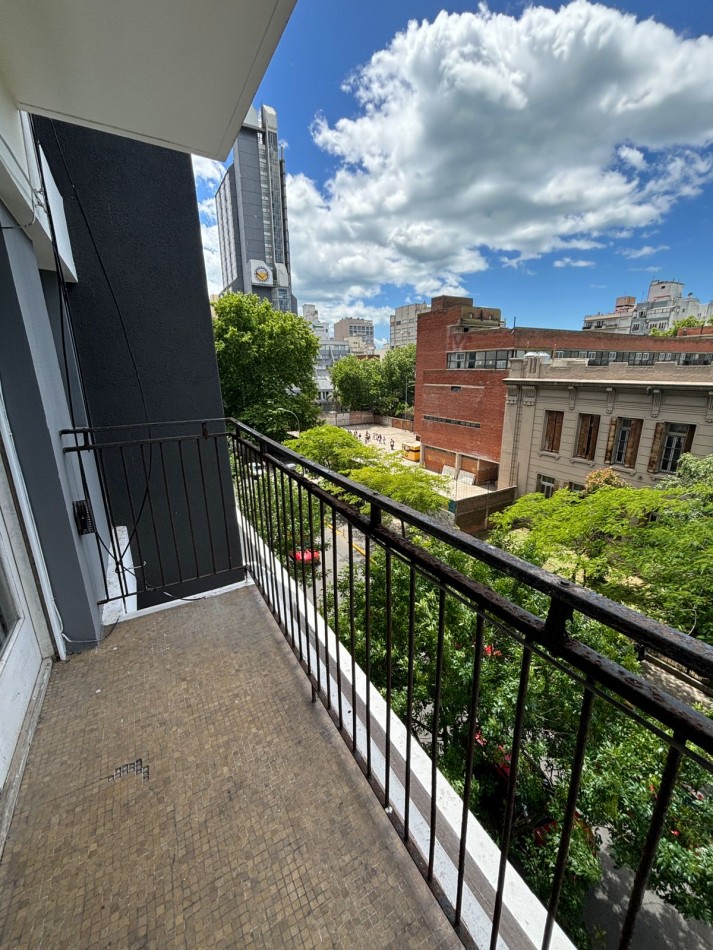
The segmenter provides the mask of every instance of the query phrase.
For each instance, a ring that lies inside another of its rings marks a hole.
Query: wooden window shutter
[[[576,445],[575,456],[580,458],[585,456],[586,449],[587,435],[589,427],[589,422],[590,416],[585,414],[580,414]]]
[[[648,468],[648,473],[656,473],[658,466],[666,430],[666,423],[658,422],[656,424],[652,447],[649,459]]]
[[[563,412],[546,410],[545,429],[545,433],[543,443],[543,450],[549,452],[558,452],[560,447],[563,419]]]
[[[575,456],[592,460],[595,456],[600,420],[599,415],[585,414],[580,414]]]
[[[635,467],[643,423],[642,419],[632,419],[630,434],[626,449],[624,463],[626,467],[631,468]]]
[[[617,426],[617,418],[615,417],[610,420],[609,431],[607,437],[607,441],[604,462],[610,464],[612,460],[614,444]]]
[[[683,453],[689,453],[691,450],[696,428],[696,425],[689,425],[683,449]]]
[[[600,416],[596,415],[592,415],[590,418],[590,435],[587,458],[591,460],[595,458],[600,421]]]

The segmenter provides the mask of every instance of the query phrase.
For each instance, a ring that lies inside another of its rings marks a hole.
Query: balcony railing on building
[[[233,419],[65,433],[65,452],[96,461],[111,538],[94,537],[98,555],[108,565],[101,603],[140,606],[241,578],[248,570],[311,682],[313,698],[323,703],[464,943],[479,946],[572,946],[565,929],[578,939],[567,897],[583,847],[596,861],[597,833],[581,795],[595,733],[623,721],[658,749],[659,774],[646,778],[651,790],[639,833],[640,858],[620,927],[619,947],[629,947],[662,835],[671,833],[670,805],[680,794],[705,799],[711,787],[713,724],[704,714],[649,683],[626,658],[650,649],[705,678],[713,677],[713,651],[704,644],[489,545],[436,522],[305,459]],[[615,660],[594,648],[586,632],[592,622],[616,645]],[[537,723],[535,698],[550,684],[549,721]],[[516,671],[508,688],[494,663]],[[542,814],[530,814],[533,782]],[[546,869],[533,878],[532,865]]]

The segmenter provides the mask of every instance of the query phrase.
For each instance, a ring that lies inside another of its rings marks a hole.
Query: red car
[[[314,564],[318,564],[320,560],[320,552],[317,550],[306,549],[302,550],[299,550],[289,555],[298,563],[303,563],[307,565]]]

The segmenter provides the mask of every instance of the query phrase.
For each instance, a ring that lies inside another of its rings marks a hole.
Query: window
[[[432,415],[424,414],[424,421],[428,421],[446,424],[476,428],[480,428],[480,422],[475,422],[462,420],[458,420],[444,417],[440,417]]]
[[[544,494],[546,498],[550,498],[556,489],[555,479],[553,477],[544,475],[537,473],[536,491]]]
[[[542,451],[555,453],[559,451],[560,446],[563,418],[564,413],[560,411],[546,411],[542,445]]]
[[[639,419],[620,417],[611,420],[605,462],[621,465],[631,469],[635,467],[643,421]]]
[[[581,459],[593,460],[595,456],[600,420],[600,416],[591,414],[580,414],[579,417],[574,456]]]
[[[684,365],[710,365],[713,359],[713,353],[685,353],[680,355],[680,362]]]
[[[19,618],[19,614],[16,608],[10,589],[9,584],[3,571],[2,565],[0,562],[0,653],[12,633]]]
[[[568,489],[573,492],[585,492],[585,485],[580,483],[576,483],[571,481],[567,483]]]
[[[651,473],[661,472],[671,474],[676,472],[681,454],[690,452],[695,432],[695,426],[681,423],[657,423],[654,436],[648,470]]]
[[[453,351],[446,354],[447,358],[446,368],[451,369],[508,369],[511,358],[524,355],[525,350],[489,350],[485,351]]]

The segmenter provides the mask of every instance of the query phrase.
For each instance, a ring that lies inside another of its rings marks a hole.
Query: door
[[[11,499],[0,497],[0,792],[4,786],[11,761],[31,699],[42,661],[42,651],[34,627],[28,602],[27,586],[34,583],[34,578],[30,575],[22,579],[10,540],[16,543],[14,525],[8,523],[8,503]],[[0,477],[0,495],[4,495],[5,481]]]

